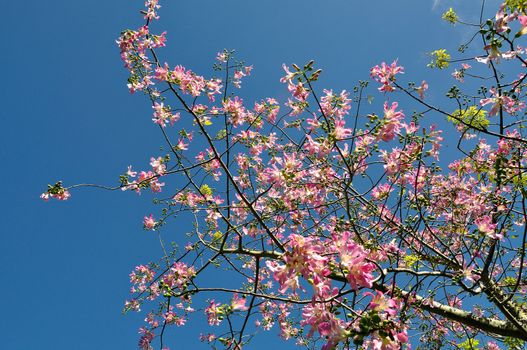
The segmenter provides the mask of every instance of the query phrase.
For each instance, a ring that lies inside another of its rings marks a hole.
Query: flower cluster
[[[391,65],[388,65],[383,61],[380,66],[378,65],[374,66],[370,71],[370,76],[376,81],[383,85],[377,89],[382,92],[391,92],[396,91],[392,83],[396,80],[395,75],[404,73],[404,68],[397,65],[397,61],[393,61]]]
[[[298,276],[301,275],[306,279],[322,278],[330,273],[327,267],[327,259],[321,255],[322,251],[322,247],[318,245],[316,241],[310,237],[305,237],[295,234],[289,235],[291,251],[283,255],[284,265],[279,264],[275,261],[267,261],[266,263],[268,268],[273,274],[274,279],[280,284],[279,292],[284,293],[290,288],[294,290],[301,288]]]
[[[482,99],[480,101],[480,106],[485,106],[489,104],[493,104],[489,113],[489,117],[490,116],[496,115],[501,108],[511,115],[515,115],[519,112],[523,110],[526,106],[525,102],[518,99],[513,98],[505,94],[499,94],[495,88],[491,88],[490,91],[493,97]]]
[[[165,106],[163,103],[154,102],[154,106],[152,107],[154,110],[152,121],[157,124],[163,127],[167,126],[168,124],[172,125],[180,119],[180,113],[171,113],[170,107]]]
[[[60,200],[65,200],[69,199],[71,195],[69,191],[65,188],[62,186],[62,182],[60,181],[52,185],[48,185],[48,187],[47,191],[41,194],[40,198],[47,202],[50,198],[52,198]]]
[[[281,337],[310,348],[320,339],[325,350],[354,345],[365,349],[394,350],[409,348],[410,318],[420,319],[423,341],[440,342],[461,334],[476,334],[479,330],[460,316],[481,289],[490,294],[498,287],[507,295],[507,312],[514,312],[527,287],[520,275],[527,264],[516,237],[527,220],[522,200],[525,195],[527,155],[523,133],[525,74],[516,75],[510,82],[494,71],[493,87],[482,86],[475,94],[453,86],[446,95],[458,103],[451,114],[423,99],[429,87],[424,79],[420,84],[395,82],[405,70],[395,61],[374,66],[369,72],[381,93],[399,91],[419,106],[409,119],[393,99],[376,105],[367,93],[368,83],[362,81],[349,92],[317,88],[321,70],[315,70],[313,60],[302,66],[283,64],[284,76],[279,80],[288,86],[284,104],[271,97],[248,103],[246,95],[229,93],[229,86],[241,88],[242,80],[251,74],[252,67],[236,61],[233,50],[217,53],[214,70],[226,72],[224,79],[206,78],[181,65],[164,64],[153,50],[166,44],[165,34],[152,35],[148,26],[157,16],[158,0],[146,0],[145,27],[123,32],[118,42],[123,60],[131,75],[128,84],[131,92],[142,91],[151,98],[154,122],[167,142],[169,155],[150,157],[150,169],[138,172],[129,167],[116,189],[161,192],[168,176],[179,174],[184,179],[167,185],[173,193],[154,202],[164,206],[160,215],[149,214],[141,219],[145,230],[160,231],[171,218],[192,219],[181,250],[175,243],[170,251],[163,243],[164,256],[161,262],[137,266],[130,276],[133,298],[125,303],[125,310],[139,310],[144,303],[156,302],[159,306],[147,315],[138,346],[149,350],[161,327],[185,325],[195,303],[204,302],[199,307],[210,326],[229,327],[229,332],[202,335],[202,341],[239,350],[249,339],[247,323],[253,316],[257,330],[269,330],[277,324]],[[525,50],[507,41],[510,33],[520,39],[527,27],[525,8],[505,4],[480,30],[485,36],[486,56],[473,58],[493,65],[501,58],[515,58],[522,64]],[[427,117],[433,113],[446,115],[460,133],[457,146],[463,155],[443,169],[438,158],[444,135]],[[470,311],[479,318],[486,313],[499,325],[502,299],[490,296],[485,308]],[[201,286],[202,278],[212,267],[221,279],[227,272],[237,275],[224,286]],[[445,49],[433,51],[431,66],[446,70],[453,60]],[[451,74],[459,81],[483,76],[465,62]],[[67,200],[69,191],[58,181],[41,197]],[[442,17],[452,24],[464,24],[451,8]],[[193,295],[214,291],[214,298],[200,300]],[[502,45],[509,44],[510,51],[501,52]],[[178,131],[168,129],[168,125],[181,126]],[[494,263],[497,256],[508,264]],[[449,313],[455,314],[455,322],[448,319]],[[443,318],[428,317],[435,312]],[[460,344],[474,345],[470,339]]]
[[[159,182],[159,178],[165,175],[166,167],[164,158],[152,159],[151,160],[152,171],[141,171],[138,173],[132,170],[132,166],[129,166],[127,172],[120,177],[121,183],[121,188],[123,191],[132,190],[140,194],[142,189],[150,188],[155,193],[162,192],[162,187],[166,184],[163,182]]]

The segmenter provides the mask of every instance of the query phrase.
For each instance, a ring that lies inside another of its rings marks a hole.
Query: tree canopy
[[[201,340],[215,348],[246,349],[274,328],[284,340],[309,348],[336,349],[521,349],[527,340],[526,269],[527,209],[527,137],[525,133],[526,53],[522,43],[527,33],[527,7],[524,1],[505,1],[490,20],[481,17],[479,23],[468,23],[451,8],[442,15],[444,21],[470,29],[472,36],[455,54],[441,48],[430,53],[430,67],[451,75],[454,83],[446,89],[443,106],[427,101],[430,85],[424,80],[418,83],[404,81],[405,63],[390,59],[371,68],[369,80],[352,84],[349,91],[334,91],[318,85],[322,71],[313,60],[303,64],[284,64],[282,81],[287,98],[262,97],[250,104],[239,95],[245,79],[250,79],[252,67],[242,62],[231,49],[217,53],[212,71],[204,75],[160,56],[167,43],[165,32],[151,32],[160,8],[157,0],[147,0],[143,13],[145,24],[137,29],[123,31],[117,42],[127,71],[129,92],[145,95],[152,108],[152,123],[159,129],[165,152],[151,157],[148,167],[138,171],[134,165],[123,171],[116,186],[55,183],[40,197],[66,200],[76,187],[93,186],[101,189],[156,193],[156,213],[144,215],[144,230],[153,231],[179,229],[171,236],[172,244],[161,241],[164,254],[159,260],[137,266],[130,276],[132,297],[125,303],[125,312],[147,310],[146,323],[140,329],[140,349],[169,349],[163,336],[173,327],[184,326],[190,317],[204,317],[212,328],[203,333]],[[468,47],[479,49],[479,55],[468,55]],[[404,103],[414,109],[413,114],[399,107]],[[445,145],[450,145],[448,158],[441,153]]]

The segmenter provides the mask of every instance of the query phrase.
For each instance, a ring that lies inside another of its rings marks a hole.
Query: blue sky
[[[115,41],[122,29],[140,27],[142,1],[7,1],[3,6],[4,18],[0,24],[1,30],[3,81],[1,85],[3,134],[0,143],[2,197],[1,206],[4,219],[0,223],[0,262],[3,266],[0,305],[3,316],[0,320],[1,348],[10,349],[127,349],[136,347],[138,329],[145,314],[120,315],[124,300],[128,298],[128,275],[135,265],[157,259],[162,253],[156,236],[142,230],[141,217],[157,209],[151,204],[152,196],[87,189],[75,190],[70,201],[42,203],[38,197],[48,184],[62,179],[66,185],[87,182],[114,185],[129,164],[146,168],[150,156],[157,154],[162,143],[158,129],[151,122],[151,109],[144,95],[129,95],[126,86],[127,74],[121,63]],[[282,74],[281,63],[295,62],[302,64],[313,58],[324,71],[319,87],[350,90],[359,79],[367,79],[372,65],[398,58],[406,70],[405,80],[420,82],[423,78],[440,85],[447,74],[428,70],[428,52],[441,47],[457,47],[468,34],[462,29],[452,27],[440,20],[440,13],[452,6],[470,20],[476,19],[477,2],[404,0],[354,1],[337,0],[315,1],[290,0],[286,1],[197,0],[193,1],[162,1],[161,19],[152,30],[168,32],[168,48],[161,50],[161,57],[172,65],[182,64],[201,74],[208,75],[216,53],[224,48],[236,49],[239,57],[255,67],[252,77],[244,81],[243,96],[248,101],[270,96],[283,97],[286,89],[277,81]],[[199,322],[190,322],[188,328],[171,331],[172,349],[199,348],[195,335],[200,333]],[[440,101],[443,93],[431,84],[430,101]],[[266,348],[259,337],[250,349]],[[279,348],[293,348],[274,339]]]

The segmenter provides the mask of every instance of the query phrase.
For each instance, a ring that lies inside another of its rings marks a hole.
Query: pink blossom
[[[263,115],[267,114],[267,120],[271,123],[275,123],[277,115],[278,115],[280,108],[277,101],[275,99],[271,98],[267,98],[264,102],[262,99],[261,103],[255,103],[254,109],[252,110],[259,115]]]
[[[214,334],[210,333],[208,334],[200,334],[200,341],[205,342],[213,342],[216,338],[216,336]]]
[[[232,82],[235,87],[240,88],[241,86],[241,79],[246,76],[250,75],[253,68],[252,66],[247,66],[242,69],[235,70]]]
[[[164,275],[162,279],[165,284],[171,288],[181,288],[187,285],[191,279],[195,276],[195,270],[193,266],[189,267],[185,263],[181,262],[175,262],[171,267],[168,272]]]
[[[164,127],[170,123],[172,125],[181,118],[179,113],[172,114],[170,108],[164,106],[164,103],[155,102],[153,107],[154,111],[152,121],[160,126]]]
[[[480,63],[487,64],[489,63],[490,59],[490,57],[488,56],[477,56],[479,57],[475,57],[475,60]]]
[[[182,326],[186,324],[186,319],[187,318],[178,316],[173,310],[173,306],[172,305],[169,307],[169,311],[168,311],[163,314],[163,318],[167,325],[168,324],[173,324],[177,326]]]
[[[135,299],[133,299],[129,301],[128,300],[126,301],[125,302],[124,312],[131,310],[139,312],[140,311],[140,303]]]
[[[457,80],[462,83],[464,83],[464,71],[463,69],[459,70],[456,69],[452,74],[453,77]]]
[[[412,134],[416,132],[419,128],[418,129],[418,125],[414,124],[416,123],[414,122],[413,121],[408,124],[405,123],[403,124],[407,134]]]
[[[209,325],[213,325],[216,326],[220,324],[223,319],[223,309],[219,306],[221,306],[221,303],[217,303],[216,304],[214,300],[209,301],[209,306],[205,309],[205,313],[207,316],[208,321]]]
[[[181,91],[184,93],[190,94],[194,97],[200,96],[202,92],[206,90],[207,85],[207,81],[201,76],[200,76],[180,65],[178,65],[168,74],[168,78],[180,87]]]
[[[239,310],[244,311],[248,310],[248,308],[245,304],[246,302],[246,298],[244,297],[240,298],[237,293],[234,293],[233,296],[231,303],[231,306],[232,310]]]
[[[266,261],[267,268],[272,272],[275,280],[279,282],[280,286],[280,292],[283,293],[290,288],[294,290],[300,287],[298,276],[301,275],[307,279],[319,275],[325,276],[330,273],[326,266],[327,258],[320,255],[321,248],[313,238],[309,237],[305,237],[295,234],[289,235],[291,251],[283,255],[283,260],[285,264],[280,265],[275,261]]]
[[[222,81],[219,79],[212,79],[206,82],[207,91],[207,95],[210,101],[213,102],[215,101],[215,95],[220,94],[221,92],[221,88],[223,87],[221,83]]]
[[[414,89],[417,91],[420,98],[420,99],[424,99],[424,95],[425,91],[427,91],[429,87],[427,82],[423,80],[420,86]]]
[[[499,238],[499,239],[503,238],[503,234],[497,234],[495,230],[496,230],[497,224],[492,222],[492,217],[489,215],[483,215],[485,216],[478,217],[474,222],[477,226],[480,232],[493,238]]]
[[[165,63],[164,66],[160,66],[155,68],[155,73],[154,75],[155,79],[159,80],[160,81],[164,81],[168,80],[169,70],[170,72],[169,67],[167,63]]]
[[[332,133],[334,136],[336,141],[337,140],[343,140],[351,136],[352,134],[352,129],[348,128],[345,128],[345,120],[343,119],[335,119],[334,124],[334,128]]]
[[[517,16],[517,13],[507,14],[504,12],[505,6],[505,4],[501,4],[497,13],[496,13],[494,26],[497,33],[501,33],[505,32],[510,29],[508,25],[508,23],[512,22]]]
[[[465,267],[463,271],[463,275],[464,279],[472,283],[473,283],[477,282],[480,278],[480,276],[474,273],[474,266],[471,265],[471,266],[467,268]]]
[[[386,142],[393,140],[396,134],[400,132],[401,128],[403,125],[404,115],[402,111],[395,111],[398,106],[397,101],[392,103],[391,107],[388,107],[388,102],[385,102],[384,107],[384,117],[381,128],[379,132],[378,139],[381,139]]]
[[[333,117],[342,118],[348,114],[351,107],[351,99],[349,99],[349,93],[344,89],[339,95],[335,95],[332,90],[323,89],[325,94],[321,99],[321,103],[322,111],[326,117],[335,116]]]
[[[151,331],[145,328],[140,328],[139,332],[141,335],[140,339],[138,344],[140,349],[145,350],[151,350],[152,348],[150,344],[156,335]]]
[[[286,73],[286,75],[280,79],[280,82],[283,83],[290,83],[294,77],[295,77],[296,73],[290,71],[288,67],[284,64],[281,65]]]
[[[71,196],[70,192],[66,189],[61,187],[60,188],[49,191],[41,194],[40,197],[42,200],[47,201],[51,198],[52,198],[63,201],[68,200]]]
[[[137,174],[138,173],[132,170],[132,166],[130,166],[132,165],[128,166],[126,174],[131,177],[135,177]]]
[[[233,100],[230,98],[222,102],[223,106],[223,111],[230,114],[230,118],[233,125],[238,126],[242,125],[244,123],[246,115],[246,110],[243,104],[243,100],[236,95]]]
[[[226,52],[224,51],[222,52],[218,52],[216,56],[216,60],[220,61],[218,62],[226,63],[227,61],[228,56]]]
[[[491,103],[493,104],[488,116],[497,115],[501,107],[508,113],[513,115],[524,109],[525,109],[526,105],[523,101],[515,99],[503,94],[501,96],[495,88],[491,88],[490,91],[493,96],[494,97],[482,99],[481,98],[480,103],[481,107]]]
[[[391,65],[388,65],[384,62],[381,63],[381,66],[377,65],[370,70],[370,76],[376,81],[381,83],[383,85],[377,90],[384,92],[392,92],[396,89],[392,86],[392,82],[396,80],[395,79],[396,74],[404,74],[404,68],[400,66],[397,66],[397,60],[394,60]]]
[[[398,303],[392,298],[387,298],[381,291],[376,291],[375,295],[369,291],[363,294],[373,297],[368,307],[371,309],[381,313],[385,312],[388,316],[395,317],[399,309]]]
[[[146,19],[159,19],[159,17],[155,11],[161,7],[158,3],[158,0],[146,0],[145,3],[145,7],[147,7],[147,11],[144,17]]]
[[[375,187],[372,191],[372,197],[377,200],[383,200],[387,198],[392,190],[392,186],[390,184],[386,183],[385,184],[379,185]]]
[[[500,348],[496,342],[492,341],[488,341],[486,345],[486,349],[489,350],[500,350]]]
[[[340,258],[340,263],[347,271],[347,278],[351,288],[356,290],[360,287],[372,287],[374,278],[372,273],[375,268],[374,264],[367,261],[367,251],[361,246],[350,240],[349,238],[351,234],[347,231],[339,234],[333,234],[333,241]]]
[[[338,343],[346,338],[346,324],[327,309],[327,305],[323,303],[316,303],[314,302],[305,306],[302,311],[302,320],[300,324],[312,326],[307,336],[310,337],[317,331],[321,337],[325,337],[328,342],[323,348],[326,349],[333,349]]]
[[[166,171],[166,165],[163,163],[165,162],[164,158],[160,157],[156,158],[151,157],[151,160],[150,165],[151,165],[154,172],[159,175],[164,175]]]
[[[151,171],[146,172],[142,170],[139,174],[138,179],[130,184],[130,187],[134,188],[139,194],[140,188],[137,184],[144,184],[148,186],[153,191],[151,192],[157,193],[162,191],[162,187],[166,184],[158,181],[158,177],[160,176]]]
[[[154,230],[157,224],[152,214],[151,215],[147,217],[147,216],[144,217],[143,222],[144,228],[147,230]]]
[[[309,90],[305,88],[304,84],[300,81],[298,81],[296,85],[291,81],[289,82],[288,83],[288,90],[296,100],[300,102],[304,102],[306,101],[308,96],[309,96]]]
[[[178,141],[178,142],[175,147],[178,150],[188,150],[188,148],[189,144],[184,142],[186,141],[182,138],[181,137]]]

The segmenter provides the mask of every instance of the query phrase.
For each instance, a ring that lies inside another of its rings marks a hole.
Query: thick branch
[[[404,298],[409,298],[413,300],[411,306],[443,317],[480,330],[486,332],[503,336],[516,338],[527,341],[527,333],[520,327],[518,327],[511,322],[484,317],[477,316],[470,312],[456,308],[431,300],[426,299],[421,296],[397,289],[397,293]],[[373,289],[385,292],[389,291],[385,286],[378,284],[374,284]],[[329,277],[344,282],[348,281],[344,276],[334,274]]]
[[[418,302],[412,305],[419,308],[422,310],[439,315],[443,317],[486,332],[503,336],[516,338],[527,341],[527,333],[515,326],[510,322],[477,316],[472,313],[433,301],[429,302],[419,296],[414,296],[414,299]]]
[[[503,336],[516,338],[527,341],[527,332],[511,322],[484,317],[477,316],[473,313],[446,305],[402,290],[396,290],[401,297],[413,300],[411,304],[412,307],[438,315],[448,319],[480,330],[486,332]],[[225,250],[221,253],[232,254],[245,254],[257,257],[264,257],[280,260],[283,254],[274,252],[243,250]],[[347,283],[348,281],[344,275],[336,273],[332,273],[328,277],[336,281]],[[381,284],[374,284],[372,288],[384,292],[388,292],[387,288]]]

